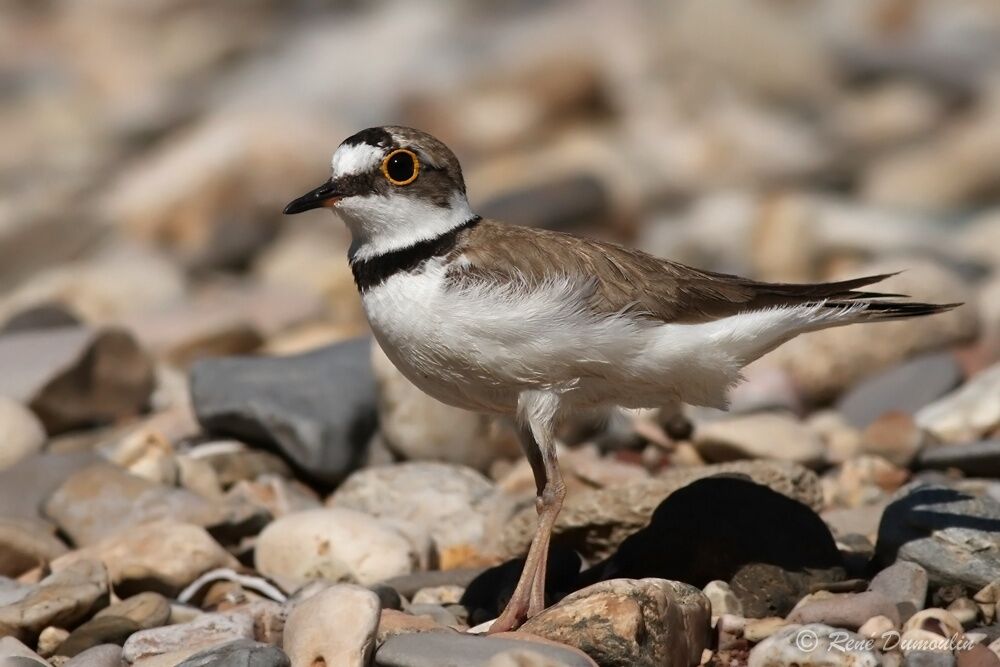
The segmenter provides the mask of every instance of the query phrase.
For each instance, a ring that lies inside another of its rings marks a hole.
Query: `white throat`
[[[465,197],[455,191],[448,208],[440,207],[428,202],[401,195],[372,195],[347,197],[339,201],[334,208],[352,233],[351,260],[363,260],[408,247],[418,242],[433,239],[461,225],[474,216]]]

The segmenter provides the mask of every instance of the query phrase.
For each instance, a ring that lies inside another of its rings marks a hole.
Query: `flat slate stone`
[[[969,476],[984,477],[1000,477],[1000,440],[990,440],[965,444],[947,445],[926,448],[917,456],[916,463],[918,467],[928,469],[956,469]]]
[[[287,655],[278,647],[246,639],[240,639],[207,649],[192,656],[177,665],[177,667],[289,667],[290,661]]]
[[[487,665],[494,656],[512,650],[533,652],[548,658],[558,665],[569,667],[592,667],[594,663],[574,650],[539,642],[523,641],[505,638],[439,633],[422,633],[392,636],[376,651],[375,664],[379,667],[477,667]]]

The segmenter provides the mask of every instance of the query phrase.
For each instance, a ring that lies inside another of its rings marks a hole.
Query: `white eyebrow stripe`
[[[373,171],[378,165],[382,157],[382,149],[363,143],[361,144],[340,146],[334,154],[331,161],[332,177],[358,174]]]

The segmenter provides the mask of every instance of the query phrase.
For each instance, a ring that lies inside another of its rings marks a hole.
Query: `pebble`
[[[836,403],[836,409],[850,424],[859,429],[864,429],[886,413],[897,412],[912,415],[954,389],[962,380],[962,371],[954,354],[945,351],[917,356],[863,380],[849,389]]]
[[[928,439],[926,433],[917,427],[913,417],[903,412],[893,411],[882,414],[863,430],[861,452],[880,457],[899,467],[908,467],[924,446]]]
[[[532,660],[537,660],[539,656],[551,662],[542,664],[546,667],[596,667],[596,662],[585,655],[567,646],[560,646],[549,642],[535,641],[523,631],[496,636],[483,637],[457,634],[435,633],[405,634],[389,637],[377,650],[375,656],[375,667],[441,667],[445,665],[468,667],[501,667],[491,662],[499,655],[514,651],[532,654]],[[536,662],[514,663],[520,667],[533,666]]]
[[[25,519],[0,518],[0,576],[16,577],[33,568],[47,564],[66,552],[66,547],[58,538],[51,534],[37,521]]]
[[[711,608],[709,601],[697,588],[679,582],[648,578],[644,579],[614,579],[598,583],[571,594],[558,603],[528,620],[520,630],[579,648],[601,665],[624,667],[640,664],[696,665],[700,663],[702,652],[709,644]]]
[[[122,650],[121,646],[109,644],[104,644],[86,650],[73,657],[62,666],[65,667],[121,667],[122,663]]]
[[[43,426],[34,413],[17,401],[5,396],[0,395],[0,443],[4,443],[0,449],[0,470],[5,469],[24,459],[41,451],[47,436]]]
[[[149,590],[132,596],[118,602],[114,603],[97,613],[96,617],[109,616],[114,616],[126,618],[136,623],[140,629],[148,629],[165,625],[169,622],[171,610],[169,601],[161,594]]]
[[[136,622],[128,618],[114,615],[98,615],[76,628],[59,642],[53,653],[58,655],[72,657],[94,647],[107,644],[122,645],[133,634],[142,629]]]
[[[12,636],[2,636],[0,639],[0,663],[7,667],[35,667],[39,665],[50,665],[47,661],[16,638]]]
[[[69,635],[69,631],[61,628],[51,626],[44,629],[40,634],[37,641],[37,652],[44,657],[50,657],[56,654],[56,650]]]
[[[365,667],[371,663],[375,645],[375,636],[379,621],[380,607],[378,598],[373,592],[357,586],[343,584],[330,587],[296,604],[289,613],[284,630],[283,648],[290,658],[292,667],[313,667],[325,665],[334,665],[346,667]]]
[[[860,635],[819,623],[806,625],[790,625],[779,630],[759,643],[751,649],[747,663],[748,667],[770,667],[812,664],[817,664],[814,656],[823,656],[822,664],[831,667],[876,667],[881,664],[879,654],[873,650],[864,649],[864,640]],[[840,635],[849,641],[849,645],[841,651],[832,647]]]
[[[959,443],[978,439],[1000,427],[1000,401],[995,400],[1000,393],[1000,364],[996,364],[976,375],[954,392],[920,410],[916,416],[917,424],[943,442]]]
[[[394,609],[387,609],[383,608],[380,613],[380,619],[378,624],[377,645],[381,645],[388,638],[397,635],[427,632],[454,632],[449,628],[440,624],[427,615],[417,615]]]
[[[48,626],[71,628],[107,605],[109,600],[108,576],[102,562],[90,560],[81,560],[46,577],[25,596],[13,603],[0,608],[0,632],[21,638],[33,639]]]
[[[880,593],[894,602],[898,611],[900,620],[905,622],[917,612],[924,608],[928,589],[928,573],[923,567],[916,563],[901,560],[894,563],[881,571],[873,577],[868,590]]]
[[[364,584],[374,583],[392,577],[407,574],[415,568],[420,559],[411,541],[399,531],[368,514],[338,507],[331,507],[288,514],[267,526],[258,537],[255,552],[255,566],[263,575],[301,582],[311,579],[325,579],[331,581],[351,580]]]
[[[429,534],[443,563],[442,568],[454,567],[461,554],[476,546],[483,539],[486,528],[486,512],[494,492],[492,483],[478,472],[459,465],[431,462],[410,462],[364,469],[351,475],[328,500],[328,506],[359,511],[384,519],[405,522],[419,527]]]
[[[871,618],[881,616],[888,618],[896,628],[900,625],[900,616],[895,603],[887,596],[875,591],[869,591],[864,593],[836,595],[799,604],[785,619],[790,623],[806,625],[816,623],[857,630]]]
[[[793,416],[780,413],[757,413],[718,420],[697,426],[694,441],[699,453],[709,462],[727,461],[735,459],[773,459],[790,461],[808,466],[818,465],[823,460],[823,446],[818,436]]]
[[[49,451],[26,459],[5,470],[0,470],[0,516],[38,520],[45,518],[42,511],[45,501],[74,473],[101,460],[97,454],[90,451],[59,453]]]
[[[916,465],[922,469],[943,470],[956,470],[970,476],[978,476],[995,478],[1000,476],[1000,439],[984,441],[928,447],[922,450],[916,460]]]
[[[368,441],[376,426],[376,391],[370,363],[370,340],[361,338],[320,348],[304,354],[272,358],[236,357],[201,360],[191,370],[191,397],[199,422],[208,433],[223,437],[231,437],[271,448],[290,460],[301,473],[324,486],[338,483],[362,464]]]
[[[216,568],[236,565],[235,559],[212,538],[203,527],[170,519],[165,519],[139,525],[106,538],[88,547],[70,553],[53,563],[54,570],[84,558],[95,558],[105,563],[114,588],[119,594],[130,595],[151,588],[173,597],[203,573]]]
[[[191,656],[176,666],[179,667],[290,667],[291,663],[288,656],[278,647],[245,639],[238,639],[202,651]]]
[[[712,580],[704,587],[703,592],[709,600],[713,617],[717,617],[726,614],[737,616],[743,616],[743,611],[742,604],[727,582],[718,580]]]
[[[155,664],[147,661],[151,658],[161,658],[156,664],[167,664],[176,665],[197,652],[237,639],[254,639],[253,619],[247,615],[210,613],[201,615],[188,622],[138,631],[129,637],[123,647],[123,658],[126,663],[132,664],[142,660],[142,665]],[[173,660],[174,662],[163,663],[162,660]]]
[[[11,334],[0,337],[0,366],[8,370],[0,379],[0,393],[31,407],[50,435],[138,415],[145,409],[154,387],[154,373],[153,362],[128,333],[119,329],[93,329],[74,327]]]

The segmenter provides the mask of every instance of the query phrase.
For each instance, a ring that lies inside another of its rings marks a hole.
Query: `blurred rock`
[[[78,546],[90,545],[135,525],[158,519],[168,518],[205,527],[214,532],[240,532],[241,528],[249,529],[260,520],[251,509],[213,503],[187,490],[159,485],[130,474],[118,467],[110,464],[96,464],[77,472],[68,478],[48,500],[44,511]]]
[[[141,629],[135,621],[121,616],[105,615],[96,617],[79,626],[62,641],[54,651],[56,655],[72,657],[100,645],[113,644],[120,646],[133,634]]]
[[[888,596],[876,591],[870,591],[862,593],[835,595],[821,599],[801,602],[787,617],[786,622],[798,624],[808,624],[819,623],[856,631],[868,620],[877,616],[883,616],[890,619],[895,627],[899,627],[900,619],[896,604]]]
[[[380,609],[378,597],[369,590],[349,585],[337,585],[326,589],[296,604],[289,613],[284,632],[283,647],[293,665],[342,665],[346,667],[367,667],[371,662],[375,647],[375,634],[378,626]]]
[[[833,129],[840,138],[861,149],[882,149],[921,139],[941,121],[946,113],[941,98],[930,88],[917,82],[903,79],[891,79],[883,83],[877,83],[845,96],[838,102],[832,111],[830,120]]]
[[[71,475],[102,460],[97,454],[89,451],[68,453],[58,453],[50,452],[30,457],[5,470],[0,470],[0,515],[11,517],[38,520],[43,519],[42,509],[45,502]]]
[[[289,657],[277,647],[266,644],[245,639],[239,639],[204,650],[191,656],[176,666],[179,667],[290,667]]]
[[[57,303],[43,303],[19,311],[10,316],[0,327],[0,335],[14,333],[19,333],[44,329],[82,326],[83,322],[65,306]]]
[[[978,442],[931,447],[923,450],[917,459],[916,463],[920,468],[942,470],[957,470],[967,475],[989,477],[995,478],[1000,476],[1000,440],[990,440]]]
[[[718,617],[724,614],[730,614],[742,617],[743,613],[742,605],[739,599],[726,582],[718,580],[713,580],[704,587],[703,592],[710,602],[712,617]]]
[[[170,617],[170,603],[165,597],[155,592],[147,591],[135,595],[114,603],[97,613],[95,617],[112,616],[127,618],[133,621],[142,629],[148,629],[168,624]]]
[[[871,581],[869,590],[879,592],[895,602],[901,622],[905,622],[914,614],[924,608],[928,589],[928,575],[925,569],[917,563],[901,560],[880,571]]]
[[[882,664],[878,652],[864,648],[864,638],[854,633],[818,623],[803,626],[793,625],[781,629],[758,644],[750,651],[747,667],[767,667],[780,665],[809,664],[815,653],[825,656],[825,664],[835,667],[875,667]],[[842,633],[846,633],[845,640],[850,641],[850,648],[839,650],[833,647]],[[807,638],[805,645],[800,639],[803,632]]]
[[[364,584],[371,584],[391,577],[409,573],[422,560],[412,542],[398,530],[370,515],[344,508],[332,507],[289,514],[271,523],[258,537],[255,553],[255,566],[264,575],[300,583],[312,579],[323,579],[329,581],[354,581]]]
[[[806,398],[817,402],[833,398],[861,379],[919,353],[943,347],[972,337],[976,331],[978,316],[974,309],[964,306],[943,314],[912,320],[841,327],[802,335],[783,345],[769,355],[768,363],[775,363],[789,371]],[[877,285],[879,291],[908,294],[916,300],[937,303],[969,302],[971,297],[968,289],[956,275],[936,264],[923,260],[901,258],[895,261],[870,264],[852,271],[852,275],[868,275],[907,269],[903,273],[893,276]]]
[[[665,498],[694,481],[715,475],[745,476],[816,509],[822,505],[822,495],[816,474],[794,463],[777,461],[736,461],[731,463],[685,468],[668,469],[658,478],[605,489],[581,492],[567,497],[555,526],[555,542],[571,546],[588,559],[600,559],[611,555],[624,539],[649,523],[655,509]],[[524,509],[504,524],[496,546],[501,554],[510,557],[526,554],[536,521],[536,512],[533,507]]]
[[[1000,363],[975,376],[959,389],[936,402],[923,408],[916,416],[917,424],[941,440],[947,442],[959,442],[977,439],[1000,428],[1000,401],[995,400],[1000,393]]]
[[[240,481],[231,488],[226,497],[234,502],[251,504],[265,509],[271,516],[277,518],[293,513],[322,507],[322,502],[318,496],[311,488],[296,480],[290,480],[272,475],[263,475],[252,481]]]
[[[360,465],[369,438],[375,427],[375,384],[371,374],[369,339],[356,339],[299,355],[277,358],[235,358],[202,360],[192,368],[191,379],[192,400],[200,423],[208,432],[219,436],[235,438],[267,447],[284,456],[302,473],[322,484],[335,484]]]
[[[91,560],[82,560],[61,571],[55,572],[44,579],[24,597],[12,604],[0,607],[0,632],[29,641],[33,641],[44,628],[52,625],[70,629],[109,603],[109,591],[107,573],[102,563]]]
[[[572,594],[527,621],[519,630],[579,648],[602,665],[625,667],[641,664],[695,665],[700,664],[702,652],[709,644],[711,607],[707,599],[698,589],[682,583],[657,579],[614,579],[596,584]]]
[[[40,667],[50,665],[47,661],[13,636],[8,636],[0,637],[0,660],[5,667]]]
[[[879,502],[906,482],[909,476],[908,472],[879,456],[871,455],[860,455],[828,471],[822,479],[826,504],[851,508],[869,506]]]
[[[328,506],[355,510],[387,520],[403,522],[417,526],[431,536],[442,564],[459,565],[463,553],[474,549],[485,536],[487,511],[494,495],[493,484],[474,470],[451,464],[424,462],[411,462],[365,469],[352,474],[328,500]]]
[[[441,625],[426,615],[415,615],[397,610],[383,608],[380,613],[376,641],[379,646],[389,638],[397,635],[414,634],[426,632],[453,632],[450,628]]]
[[[24,459],[41,451],[46,439],[45,429],[35,415],[16,401],[0,395],[0,470],[7,468]]]
[[[774,459],[790,461],[808,466],[820,464],[823,456],[822,443],[817,436],[793,416],[776,413],[761,413],[728,418],[697,425],[694,438],[694,442],[700,454],[710,463],[738,459]]]
[[[836,409],[855,427],[863,429],[887,412],[900,412],[912,415],[958,386],[962,380],[962,372],[954,355],[946,352],[919,356],[866,379],[850,388],[837,402]]]
[[[515,458],[521,453],[515,429],[495,417],[480,414],[441,403],[420,390],[402,375],[385,355],[378,345],[372,348],[372,363],[378,388],[379,404],[379,429],[389,449],[400,458],[412,460],[433,460],[464,465],[482,471],[487,469],[496,459]]]
[[[64,663],[63,667],[121,667],[122,663],[122,650],[121,646],[108,644],[96,646],[80,653],[70,659],[68,662]]]
[[[53,569],[58,570],[82,559],[98,559],[106,565],[112,584],[119,595],[130,595],[145,590],[152,590],[172,597],[205,572],[220,567],[237,565],[235,560],[201,527],[169,518],[129,527],[98,542],[64,556],[53,564]]]
[[[251,617],[237,614],[229,615],[211,613],[202,615],[189,622],[139,631],[130,636],[123,646],[123,659],[126,663],[131,664],[154,657],[167,656],[174,662],[162,663],[176,665],[196,653],[238,639],[253,639],[253,623]]]
[[[35,567],[44,566],[67,551],[66,546],[55,536],[40,528],[37,522],[28,519],[0,518],[0,576],[16,577]]]
[[[927,433],[918,428],[912,416],[904,412],[893,411],[885,413],[867,426],[862,435],[862,453],[882,457],[896,466],[907,467],[913,460],[928,441]]]
[[[548,667],[595,667],[596,663],[578,650],[553,642],[545,642],[525,632],[503,633],[499,636],[476,636],[454,633],[412,633],[389,637],[375,652],[375,666],[380,667],[436,667],[449,664],[467,667],[513,667],[510,662],[493,663],[499,656],[528,654],[513,663],[519,667],[534,667],[538,665]],[[534,662],[540,659],[544,662]]]
[[[806,423],[808,428],[819,435],[824,444],[825,458],[827,463],[834,465],[843,463],[859,455],[862,445],[862,437],[860,431],[849,424],[840,412],[832,410],[820,410],[811,414]]]
[[[128,333],[115,329],[91,330],[80,328],[62,328],[0,336],[0,365],[8,370],[0,379],[0,393],[29,405],[41,420],[50,435],[76,428],[109,422],[139,414],[147,406],[154,384],[152,362]]]

